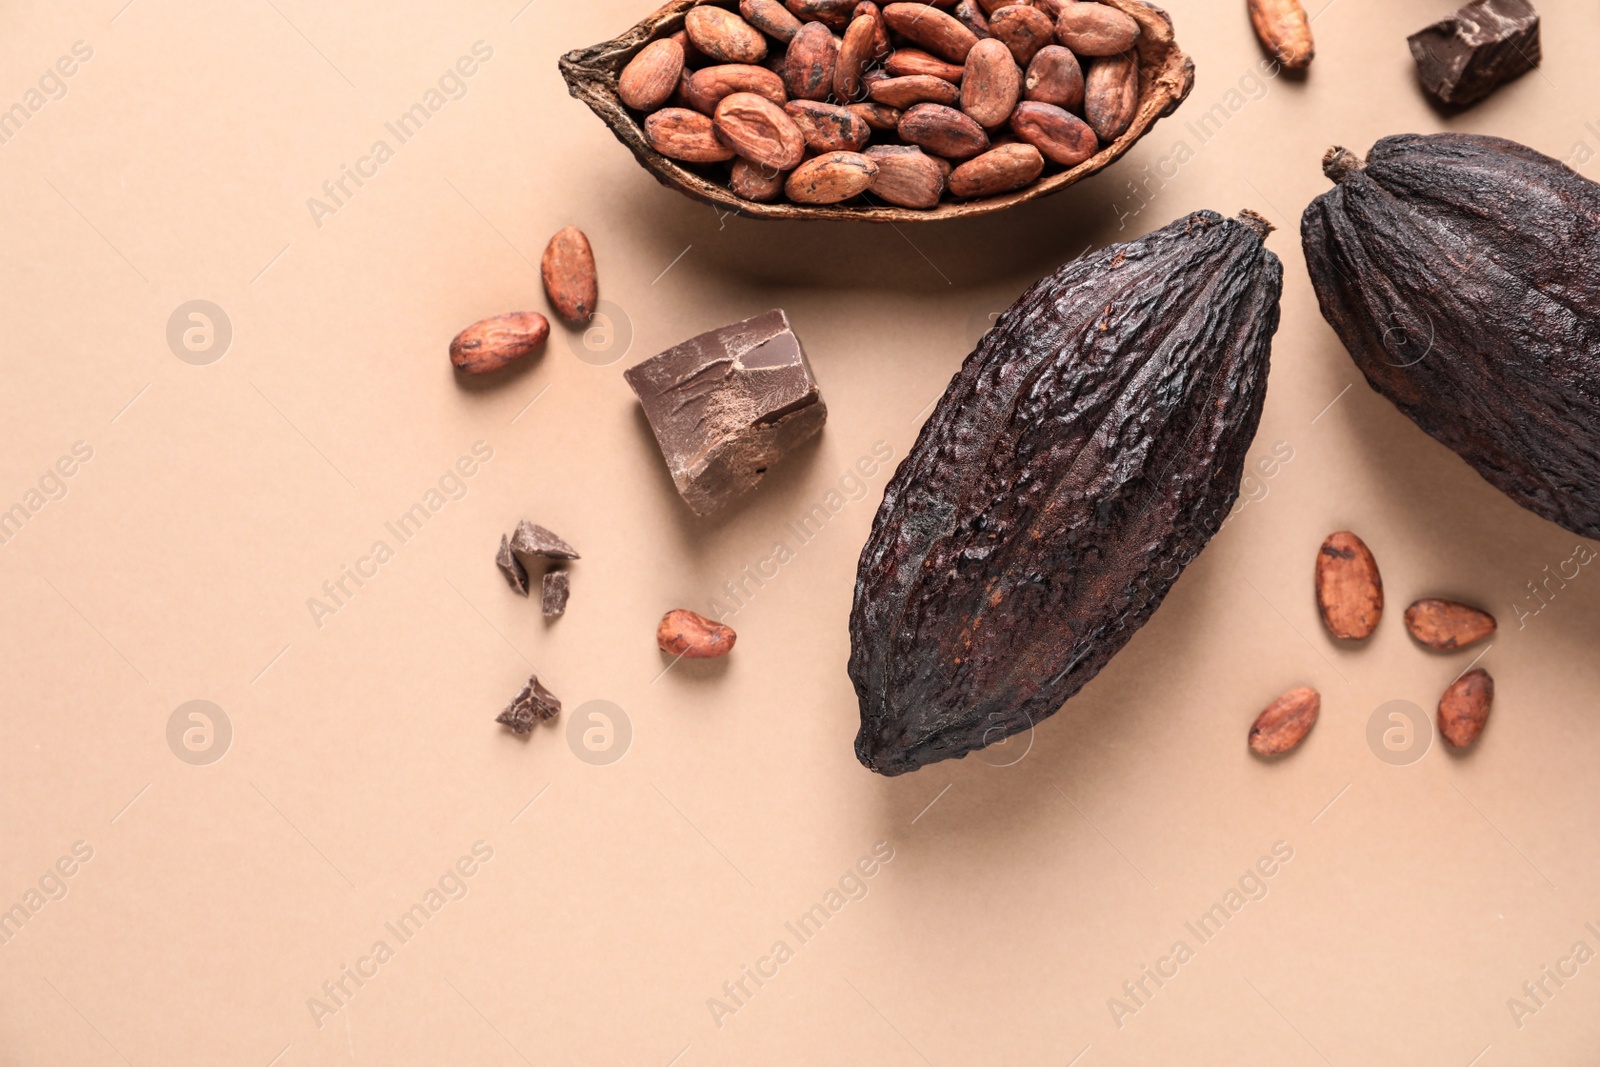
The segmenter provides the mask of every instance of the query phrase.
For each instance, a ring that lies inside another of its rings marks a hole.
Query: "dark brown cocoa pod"
[[[1301,221],[1308,267],[1322,312],[1374,389],[1520,505],[1584,537],[1600,537],[1600,290],[1595,284],[1600,255],[1600,187],[1552,158],[1500,137],[1449,134],[1391,136],[1377,142],[1365,163],[1341,148],[1329,152],[1323,169],[1338,185],[1312,202]]]
[[[1032,286],[985,337],[952,381],[888,486],[860,560],[852,614],[849,671],[861,706],[856,755],[870,769],[891,776],[973,751],[1043,721],[1093,677],[1151,615],[1186,566],[1219,529],[1237,497],[1247,451],[1260,420],[1282,279],[1281,264],[1263,245],[1267,222],[1249,211],[1232,221],[1203,210],[1145,237],[1075,260]]]

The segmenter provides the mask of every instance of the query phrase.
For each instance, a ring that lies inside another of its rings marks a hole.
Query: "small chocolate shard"
[[[512,589],[521,596],[529,596],[528,574],[525,568],[512,552],[509,538],[504,534],[496,558],[496,564],[501,570]]]
[[[529,734],[537,723],[551,720],[559,714],[561,707],[559,699],[542,685],[535,674],[530,676],[527,682],[503,712],[497,717],[496,721],[510,728],[512,732],[521,735]]]
[[[1460,107],[1475,103],[1503,84],[1537,67],[1541,59],[1539,17],[1527,0],[1475,0],[1448,17],[1407,38],[1424,88],[1443,104]]]
[[[628,369],[624,376],[638,396],[678,491],[697,515],[710,514],[753,487],[775,462],[821,430],[827,413],[807,357],[783,310],[773,311],[699,335]]]
[[[569,582],[567,572],[560,570],[552,570],[545,573],[542,580],[542,612],[545,617],[556,617],[564,614],[569,594]]]
[[[510,547],[520,553],[554,559],[562,559],[567,560],[580,558],[579,553],[559,536],[541,526],[522,520],[518,525],[510,543]]]

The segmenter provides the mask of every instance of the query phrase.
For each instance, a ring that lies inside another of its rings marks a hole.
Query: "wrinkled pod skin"
[[[1600,187],[1557,161],[1507,139],[1463,134],[1389,136],[1376,144],[1365,163],[1341,148],[1328,152],[1323,169],[1337,186],[1312,202],[1301,220],[1304,251],[1321,310],[1373,388],[1520,505],[1582,536],[1600,538]]]
[[[1050,716],[1097,673],[1151,615],[1184,568],[1219,529],[1238,494],[1242,467],[1262,411],[1282,279],[1280,261],[1262,246],[1268,223],[1248,211],[1235,221],[1202,210],[1147,236],[1069,263],[1033,286],[998,321],[957,373],[888,486],[860,560],[852,614],[849,670],[861,705],[857,757],[871,770],[894,776],[993,744]]]

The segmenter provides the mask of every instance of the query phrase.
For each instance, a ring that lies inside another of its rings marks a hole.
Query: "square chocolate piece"
[[[1475,0],[1448,17],[1407,38],[1424,88],[1439,101],[1449,106],[1464,106],[1480,101],[1500,85],[1537,67],[1541,59],[1539,17],[1527,0]]]
[[[710,514],[753,487],[776,461],[821,430],[827,414],[812,368],[782,309],[699,335],[628,369],[624,376],[640,400],[677,489],[697,515]]]
[[[550,570],[543,575],[541,589],[541,604],[543,617],[555,617],[564,614],[569,594],[569,580],[566,571]]]

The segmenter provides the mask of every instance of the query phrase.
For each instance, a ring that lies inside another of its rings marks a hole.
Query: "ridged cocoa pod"
[[[1073,261],[1034,285],[996,324],[956,375],[889,484],[861,557],[850,624],[850,672],[861,707],[856,755],[868,768],[892,776],[984,747],[1046,719],[1095,675],[1149,617],[1186,566],[1219,529],[1238,494],[1245,456],[1260,420],[1282,279],[1281,264],[1261,243],[1270,226],[1251,212],[1231,221],[1205,210],[1138,240]]]
[[[1523,507],[1585,537],[1600,537],[1600,255],[1600,187],[1553,159],[1506,139],[1451,133],[1388,137],[1376,143],[1365,164],[1341,148],[1329,152],[1323,168],[1338,185],[1312,202],[1302,220],[1303,249],[1322,311],[1374,389]]]

